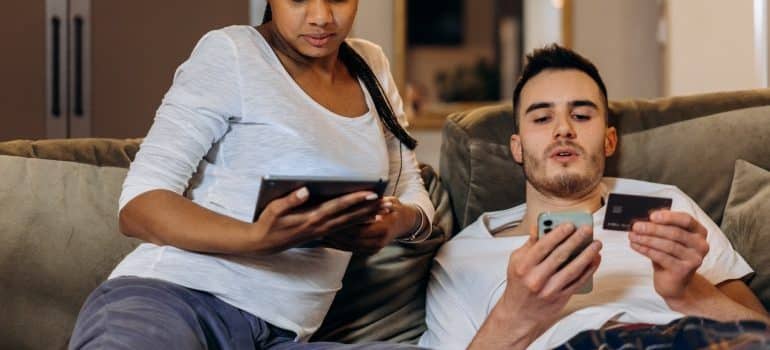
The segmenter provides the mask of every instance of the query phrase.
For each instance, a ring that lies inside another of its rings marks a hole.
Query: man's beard
[[[601,180],[604,168],[604,158],[597,153],[588,154],[585,149],[574,143],[568,141],[553,145],[547,149],[544,153],[546,161],[550,155],[550,150],[557,146],[569,146],[580,151],[581,155],[588,157],[589,165],[588,172],[581,174],[568,172],[560,173],[552,178],[547,178],[543,175],[538,176],[536,173],[538,169],[543,170],[544,164],[536,157],[522,149],[523,155],[523,160],[522,165],[526,179],[537,191],[547,196],[558,198],[572,199],[583,197],[594,189]]]

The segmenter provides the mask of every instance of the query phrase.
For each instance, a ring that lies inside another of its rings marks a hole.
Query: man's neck
[[[547,212],[578,211],[593,213],[602,207],[604,187],[601,182],[591,190],[584,195],[573,198],[560,198],[541,193],[528,182],[526,183],[526,212],[520,225],[510,234],[523,235],[530,235],[536,233],[537,218],[540,213]]]

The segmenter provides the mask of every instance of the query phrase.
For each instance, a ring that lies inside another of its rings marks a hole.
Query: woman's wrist
[[[396,240],[402,243],[419,243],[425,240],[429,237],[431,231],[430,222],[422,209],[416,205],[407,205],[411,207],[415,213],[415,219],[410,229],[403,235]]]

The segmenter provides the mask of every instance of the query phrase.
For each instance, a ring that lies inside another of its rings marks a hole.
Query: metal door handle
[[[52,38],[51,61],[51,114],[56,118],[60,118],[62,109],[61,106],[61,71],[60,67],[61,53],[61,19],[58,17],[51,17],[51,32]]]
[[[73,21],[74,28],[74,92],[74,104],[73,111],[76,117],[84,117],[83,88],[83,55],[84,57],[83,33],[84,19],[80,16],[76,16]]]

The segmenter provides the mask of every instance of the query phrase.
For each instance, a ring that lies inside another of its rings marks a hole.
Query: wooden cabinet
[[[24,138],[108,137],[115,138],[141,137],[145,135],[164,94],[171,84],[174,71],[189,55],[198,39],[209,30],[235,24],[248,24],[250,20],[250,0],[209,1],[205,0],[97,0],[11,0],[13,11],[0,11],[0,41],[4,46],[0,67],[0,141]]]

